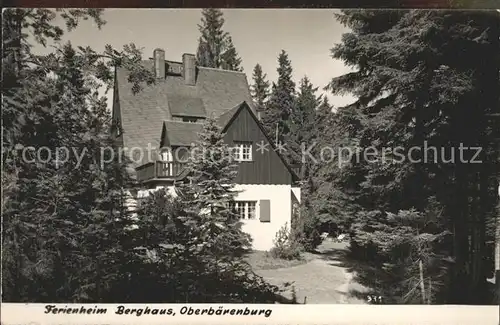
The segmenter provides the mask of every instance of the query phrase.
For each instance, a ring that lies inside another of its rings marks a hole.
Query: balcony
[[[143,182],[153,180],[172,180],[179,176],[185,167],[184,163],[175,162],[159,161],[151,162],[140,166],[136,168],[137,176],[137,181]]]

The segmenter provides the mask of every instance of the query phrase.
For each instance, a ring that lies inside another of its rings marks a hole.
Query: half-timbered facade
[[[254,248],[260,250],[267,250],[272,247],[276,232],[286,223],[290,225],[300,200],[300,190],[296,173],[287,163],[276,149],[260,123],[253,105],[245,73],[196,66],[194,55],[184,54],[182,62],[166,61],[164,50],[156,49],[152,59],[144,62],[145,66],[155,70],[157,82],[136,94],[132,93],[126,71],[118,69],[116,73],[113,108],[113,116],[115,137],[131,160],[135,170],[135,177],[148,189],[133,194],[135,200],[148,195],[150,190],[165,186],[175,195],[175,181],[181,181],[188,176],[184,167],[192,145],[196,140],[206,118],[211,116],[216,119],[224,134],[224,141],[231,147],[238,162],[238,171],[235,181],[237,194],[232,206],[242,219],[245,231],[252,235]]]

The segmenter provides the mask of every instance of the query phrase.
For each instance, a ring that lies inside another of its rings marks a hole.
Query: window
[[[172,120],[175,121],[189,123],[201,123],[206,118],[199,116],[188,116],[176,115],[172,115]]]
[[[192,123],[196,123],[198,120],[198,118],[194,117],[183,117],[182,120],[184,122]]]
[[[174,160],[173,159],[172,150],[169,148],[162,148],[161,156],[161,160],[166,162],[170,162]]]
[[[230,208],[238,215],[240,219],[245,219],[249,220],[256,219],[256,201],[235,201],[230,204]]]
[[[247,142],[235,142],[235,146],[233,149],[233,153],[235,160],[240,161],[252,161],[252,144]]]

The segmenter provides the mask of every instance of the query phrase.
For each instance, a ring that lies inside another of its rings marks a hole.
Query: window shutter
[[[263,222],[270,222],[270,200],[260,200],[260,221]]]

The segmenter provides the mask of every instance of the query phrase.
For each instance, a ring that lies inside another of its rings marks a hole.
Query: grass
[[[300,260],[286,260],[272,257],[267,251],[252,251],[247,253],[246,258],[253,270],[268,282],[284,289],[282,296],[290,300],[295,296],[299,304],[306,303],[319,304],[344,303],[366,303],[367,288],[357,283],[355,278],[348,278],[347,272],[353,269],[353,263],[345,260],[347,244],[330,241],[326,241],[317,248],[316,253],[303,253]]]
[[[265,252],[253,252],[247,256],[250,263],[257,273],[270,283],[284,288],[282,295],[290,300],[295,296],[299,304],[336,303],[364,303],[364,301],[351,297],[350,291],[353,289],[353,284],[347,279],[346,270],[337,264],[342,263],[336,259],[342,255],[338,254],[345,249],[345,243],[340,243],[325,241],[317,250],[314,254],[310,253],[302,253],[302,260],[294,260],[290,261],[274,258]]]
[[[246,255],[247,261],[252,267],[254,271],[263,270],[269,270],[283,268],[287,268],[307,263],[309,261],[312,259],[312,254],[306,253],[302,253],[301,259],[297,260],[288,260],[276,258],[270,255],[270,253],[266,251],[252,251]]]

